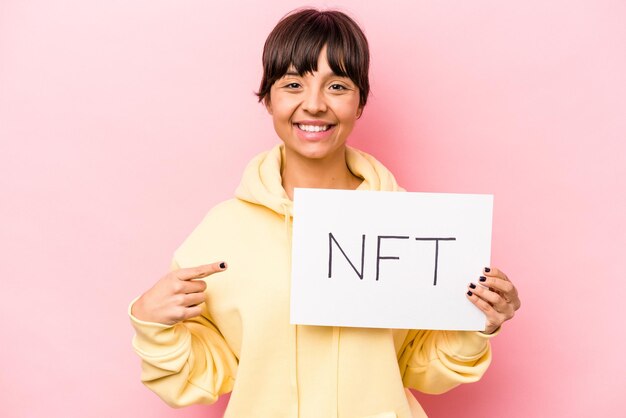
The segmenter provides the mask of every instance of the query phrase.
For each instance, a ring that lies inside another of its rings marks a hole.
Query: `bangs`
[[[339,76],[350,78],[360,90],[360,103],[364,106],[369,92],[368,72],[369,64],[369,51],[366,38],[356,23],[346,15],[337,11],[318,11],[314,9],[306,9],[286,16],[279,23],[267,39],[263,53],[264,75],[258,95],[260,100],[267,99],[272,85],[286,74],[292,65],[300,76],[317,71],[318,59],[323,47],[327,46],[327,60],[332,71]]]
[[[318,59],[323,47],[327,44],[327,58],[329,65],[335,74],[346,77],[356,76],[358,66],[354,62],[346,63],[346,50],[349,49],[345,37],[339,36],[337,28],[323,15],[309,24],[311,26],[301,26],[299,33],[293,33],[291,45],[286,45],[281,54],[277,54],[272,70],[272,78],[280,79],[292,65],[300,76],[317,71]]]

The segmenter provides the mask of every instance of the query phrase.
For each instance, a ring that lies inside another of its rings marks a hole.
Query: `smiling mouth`
[[[312,125],[300,124],[296,124],[297,127],[301,130],[307,132],[324,132],[328,130],[334,126],[335,125]]]

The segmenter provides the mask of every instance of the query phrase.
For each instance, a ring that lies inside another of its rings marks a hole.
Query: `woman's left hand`
[[[517,290],[513,284],[503,272],[496,268],[485,268],[477,283],[470,283],[467,294],[468,299],[486,314],[486,326],[484,332],[486,334],[491,334],[497,330],[504,322],[513,318],[516,311],[520,308],[521,304]]]

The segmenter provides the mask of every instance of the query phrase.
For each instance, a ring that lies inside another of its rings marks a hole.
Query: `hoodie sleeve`
[[[216,402],[219,395],[232,391],[237,368],[237,359],[218,329],[209,317],[205,306],[202,315],[173,325],[168,325],[140,320],[131,314],[132,305],[138,298],[129,305],[128,314],[136,333],[132,342],[134,350],[141,359],[141,379],[144,384],[172,407],[180,407],[198,403],[208,404]],[[177,268],[174,262],[172,268]]]
[[[463,383],[477,382],[485,372],[491,362],[491,355],[489,339],[498,334],[499,330],[493,334],[487,335],[480,332],[464,331],[413,330],[409,331],[399,352],[399,364],[405,386],[430,394],[438,394],[443,393]]]

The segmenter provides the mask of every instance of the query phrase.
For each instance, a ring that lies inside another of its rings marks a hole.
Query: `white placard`
[[[315,189],[294,189],[294,216],[292,246],[291,324],[381,328],[463,330],[484,330],[485,315],[466,298],[469,282],[477,283],[483,267],[489,266],[491,241],[493,195],[358,191]]]

